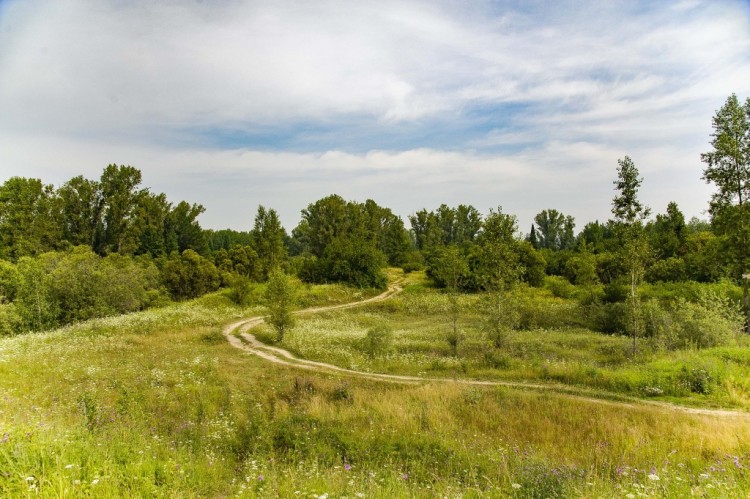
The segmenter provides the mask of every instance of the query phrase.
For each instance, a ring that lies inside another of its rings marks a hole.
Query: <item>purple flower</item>
[[[403,473],[401,478],[404,480],[408,480],[408,475],[407,473]]]
[[[347,471],[351,470],[351,465],[347,463],[344,464],[344,469]]]
[[[258,477],[258,481],[264,481],[264,477],[261,473]]]

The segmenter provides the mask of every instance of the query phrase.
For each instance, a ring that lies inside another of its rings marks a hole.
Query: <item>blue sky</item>
[[[630,155],[645,178],[640,196],[658,214],[674,199],[687,216],[703,217],[712,188],[701,180],[700,152],[708,151],[713,114],[733,91],[743,99],[750,96],[750,1],[571,2],[432,2],[168,1],[161,2],[0,0],[0,178],[28,175],[57,185],[79,174],[96,179],[108,163],[129,164],[142,169],[145,186],[179,200],[201,203],[208,209],[200,220],[205,227],[249,229],[258,203],[278,210],[287,228],[294,228],[305,205],[333,192],[360,202],[370,197],[404,217],[422,208],[469,203],[484,212],[499,205],[517,216],[525,232],[537,212],[552,207],[575,217],[580,230],[587,221],[608,219],[618,158]]]

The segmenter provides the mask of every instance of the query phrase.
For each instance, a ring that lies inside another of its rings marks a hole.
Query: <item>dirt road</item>
[[[626,408],[633,408],[647,406],[689,414],[750,419],[750,413],[730,410],[693,408],[662,402],[640,399],[617,394],[604,394],[591,390],[559,384],[527,383],[523,382],[478,380],[454,378],[434,378],[374,373],[352,370],[325,363],[298,358],[289,351],[260,342],[249,330],[263,323],[264,317],[253,317],[226,325],[222,332],[231,345],[239,349],[253,354],[267,361],[299,369],[344,375],[366,379],[405,384],[442,383],[452,383],[476,386],[500,386],[538,391],[552,391],[568,397],[595,403]],[[299,315],[351,308],[388,299],[402,290],[400,282],[395,282],[384,292],[374,297],[360,301],[331,306],[309,308],[294,312]],[[602,397],[610,395],[612,399]]]

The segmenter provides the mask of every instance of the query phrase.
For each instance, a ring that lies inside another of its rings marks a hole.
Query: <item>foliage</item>
[[[689,302],[680,297],[664,309],[655,302],[649,303],[645,310],[646,330],[656,341],[659,346],[670,350],[684,348],[706,348],[733,344],[743,327],[743,315],[736,305],[726,297],[710,292],[704,292],[697,302]]]
[[[161,264],[161,277],[164,285],[175,300],[182,300],[194,298],[219,288],[220,276],[214,264],[204,257],[189,248],[181,253],[174,252]]]
[[[289,278],[280,270],[276,269],[269,274],[269,278],[264,295],[269,314],[266,320],[275,330],[277,337],[277,341],[282,341],[286,332],[293,327],[295,322],[292,313],[292,308],[295,298],[295,289]]]
[[[251,233],[253,242],[259,263],[261,280],[266,280],[273,269],[280,267],[286,259],[286,249],[284,243],[286,233],[280,222],[277,212],[273,209],[266,209],[263,205],[259,205],[255,219],[254,227]]]
[[[103,259],[82,245],[64,253],[46,253],[35,258],[23,257],[14,269],[15,293],[13,304],[13,314],[19,318],[15,323],[16,331],[43,330],[78,321],[136,311],[147,307],[159,297],[159,281],[156,267],[149,260],[136,260],[112,254]]]
[[[242,305],[248,305],[252,295],[251,282],[247,276],[241,275],[233,275],[230,279],[230,297],[235,304]]]
[[[573,217],[566,216],[557,210],[553,209],[546,209],[536,215],[534,219],[536,223],[535,236],[534,238],[537,242],[537,247],[554,250],[567,249],[572,249],[575,243],[574,231],[575,223]]]
[[[383,323],[373,327],[368,330],[364,339],[363,340],[363,346],[366,353],[372,358],[387,352],[392,348],[393,340],[393,331],[387,324]]]
[[[702,176],[706,182],[715,184],[717,191],[713,194],[710,209],[713,224],[719,233],[726,236],[725,242],[730,262],[736,278],[750,270],[750,209],[747,202],[750,192],[750,97],[742,105],[736,95],[732,94],[714,116],[712,122],[713,130],[711,143],[713,150],[701,155],[701,160],[707,164]],[[746,319],[745,330],[750,333],[750,296],[747,279],[743,279],[743,303]]]

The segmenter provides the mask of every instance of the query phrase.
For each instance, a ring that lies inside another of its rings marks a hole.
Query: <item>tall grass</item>
[[[261,307],[239,309],[220,293],[197,301],[122,317],[93,321],[49,333],[0,339],[0,497],[423,497],[570,497],[659,496],[746,497],[750,492],[750,421],[746,418],[720,418],[665,411],[657,407],[629,406],[510,389],[442,384],[402,385],[306,372],[271,364],[230,347],[221,334],[221,325],[239,317],[263,312]],[[309,319],[325,321],[378,322],[384,311],[376,308]],[[715,355],[739,364],[747,360],[731,348],[715,351]],[[396,320],[395,336],[410,319]]]

